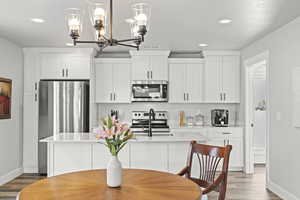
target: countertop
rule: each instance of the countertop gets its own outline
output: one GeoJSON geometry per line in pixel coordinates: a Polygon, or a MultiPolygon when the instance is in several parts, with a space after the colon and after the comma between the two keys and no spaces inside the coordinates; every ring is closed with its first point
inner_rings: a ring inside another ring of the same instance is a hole
{"type": "MultiPolygon", "coordinates": [[[[93,133],[63,133],[59,134],[55,135],[57,136],[53,136],[40,140],[40,142],[53,143],[102,143],[105,141],[102,139],[97,139],[93,133]]],[[[179,135],[161,136],[155,136],[151,137],[145,136],[135,136],[135,138],[129,140],[128,143],[150,142],[188,142],[194,140],[200,142],[206,142],[207,138],[203,135],[199,134],[187,134],[183,135],[179,135]]]]}

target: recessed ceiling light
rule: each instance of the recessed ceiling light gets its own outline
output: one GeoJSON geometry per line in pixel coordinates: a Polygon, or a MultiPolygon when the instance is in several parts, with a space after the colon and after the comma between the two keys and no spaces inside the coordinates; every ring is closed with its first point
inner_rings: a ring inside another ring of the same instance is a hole
{"type": "Polygon", "coordinates": [[[72,43],[66,43],[66,46],[74,46],[74,44],[72,43]]]}
{"type": "Polygon", "coordinates": [[[207,47],[209,45],[205,43],[201,43],[197,45],[200,47],[207,47]]]}
{"type": "Polygon", "coordinates": [[[44,19],[38,18],[31,18],[30,20],[35,23],[43,23],[46,21],[44,19]]]}
{"type": "Polygon", "coordinates": [[[232,20],[227,18],[223,19],[220,19],[219,22],[221,24],[228,24],[232,22],[232,20]]]}

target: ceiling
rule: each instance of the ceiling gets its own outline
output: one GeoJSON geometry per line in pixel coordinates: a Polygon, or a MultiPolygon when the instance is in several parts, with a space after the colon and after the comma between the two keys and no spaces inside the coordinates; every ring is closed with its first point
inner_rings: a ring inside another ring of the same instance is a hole
{"type": "MultiPolygon", "coordinates": [[[[152,12],[150,29],[146,37],[145,48],[154,48],[178,50],[199,50],[198,43],[207,43],[209,46],[205,49],[239,49],[294,19],[300,15],[300,0],[143,0],[152,4],[152,12]],[[229,18],[234,21],[230,24],[224,25],[218,23],[218,19],[229,18]]],[[[86,0],[2,0],[0,10],[0,36],[4,37],[24,47],[65,47],[66,42],[71,42],[66,30],[66,25],[64,19],[64,9],[72,7],[86,8],[86,0]],[[31,23],[30,18],[42,18],[47,21],[42,24],[31,23]]],[[[126,18],[132,17],[131,4],[137,2],[136,0],[114,0],[114,36],[119,39],[124,38],[128,38],[130,34],[128,25],[125,21],[126,18]]],[[[81,39],[93,39],[93,30],[86,14],[85,22],[81,39]]]]}

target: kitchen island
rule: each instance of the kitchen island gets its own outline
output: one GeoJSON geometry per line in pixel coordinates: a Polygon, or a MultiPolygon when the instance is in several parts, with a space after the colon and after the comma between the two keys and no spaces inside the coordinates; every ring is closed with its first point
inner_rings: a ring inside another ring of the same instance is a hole
{"type": "MultiPolygon", "coordinates": [[[[164,136],[155,136],[151,137],[143,136],[137,136],[133,139],[131,139],[125,147],[119,154],[119,158],[122,164],[123,168],[129,168],[148,169],[176,173],[185,166],[189,147],[190,141],[194,140],[200,143],[206,143],[207,139],[205,135],[199,134],[174,134],[176,135],[164,136]]],[[[90,133],[62,133],[55,136],[43,139],[39,142],[46,142],[48,151],[47,166],[48,168],[47,173],[49,177],[57,175],[76,171],[96,169],[105,169],[108,162],[111,156],[103,141],[96,138],[94,134],[90,133]]]]}

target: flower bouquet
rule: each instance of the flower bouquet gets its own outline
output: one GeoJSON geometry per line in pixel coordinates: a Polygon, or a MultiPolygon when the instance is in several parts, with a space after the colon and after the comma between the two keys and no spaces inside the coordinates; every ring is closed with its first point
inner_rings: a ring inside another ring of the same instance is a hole
{"type": "Polygon", "coordinates": [[[118,187],[121,185],[122,179],[122,167],[120,162],[118,158],[118,154],[124,147],[127,143],[127,141],[133,137],[133,135],[130,129],[127,124],[123,123],[119,123],[117,119],[113,117],[108,117],[104,119],[103,118],[101,125],[101,127],[99,128],[94,129],[94,133],[96,134],[96,138],[105,140],[104,145],[107,146],[112,156],[112,157],[108,164],[107,169],[107,182],[108,186],[113,187],[118,187]]]}

